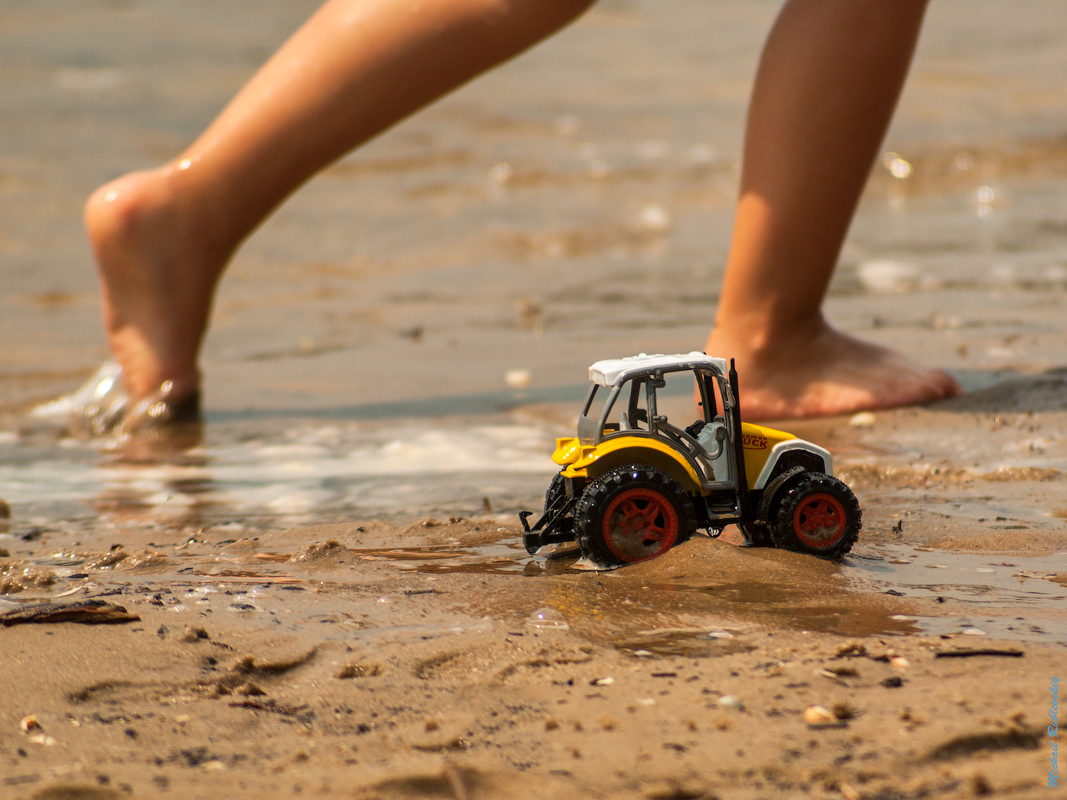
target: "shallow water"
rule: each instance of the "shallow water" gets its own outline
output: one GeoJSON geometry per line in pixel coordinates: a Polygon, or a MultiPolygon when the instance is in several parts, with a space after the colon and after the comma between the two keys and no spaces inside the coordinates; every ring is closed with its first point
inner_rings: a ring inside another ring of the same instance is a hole
{"type": "Polygon", "coordinates": [[[1048,556],[1034,557],[963,553],[904,545],[879,545],[860,547],[845,566],[843,574],[870,581],[899,596],[962,602],[973,608],[973,612],[965,616],[898,616],[898,621],[914,624],[919,630],[929,634],[961,634],[978,637],[1067,642],[1067,586],[1052,582],[1047,578],[1067,572],[1067,550],[1048,556]]]}
{"type": "Polygon", "coordinates": [[[107,441],[20,435],[10,432],[0,437],[0,497],[11,498],[15,535],[26,525],[152,523],[175,529],[217,525],[238,519],[273,528],[361,518],[400,521],[428,515],[469,515],[512,510],[532,503],[554,470],[549,455],[554,443],[552,432],[543,426],[487,418],[475,421],[408,420],[382,424],[338,421],[288,420],[283,431],[272,424],[265,434],[262,425],[209,423],[199,442],[172,452],[155,442],[109,446],[107,441]]]}

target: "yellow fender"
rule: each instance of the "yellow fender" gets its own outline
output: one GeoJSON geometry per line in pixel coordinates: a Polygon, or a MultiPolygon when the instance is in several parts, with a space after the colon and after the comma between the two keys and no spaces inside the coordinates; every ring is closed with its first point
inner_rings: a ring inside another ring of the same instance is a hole
{"type": "Polygon", "coordinates": [[[788,441],[798,439],[794,435],[778,430],[754,424],[743,422],[741,426],[746,475],[750,489],[755,488],[759,477],[762,472],[776,445],[788,441]]]}
{"type": "Polygon", "coordinates": [[[670,474],[688,492],[698,493],[702,492],[702,482],[700,477],[689,463],[671,446],[655,438],[632,436],[618,436],[607,439],[598,446],[577,446],[574,451],[567,447],[561,447],[556,451],[567,450],[569,455],[577,457],[562,472],[564,477],[593,479],[614,468],[634,464],[646,464],[670,474]]]}

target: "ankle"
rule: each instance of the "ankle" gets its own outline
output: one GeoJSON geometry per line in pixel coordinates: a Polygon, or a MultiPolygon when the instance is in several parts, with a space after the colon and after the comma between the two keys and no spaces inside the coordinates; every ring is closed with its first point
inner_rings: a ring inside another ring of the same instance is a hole
{"type": "Polygon", "coordinates": [[[149,266],[158,273],[179,269],[189,279],[214,285],[239,242],[230,237],[220,224],[227,216],[213,214],[212,203],[183,182],[182,170],[168,165],[157,169],[130,173],[112,181],[96,190],[86,202],[84,215],[85,225],[99,265],[104,272],[121,269],[122,265],[143,269],[149,266]]]}
{"type": "Polygon", "coordinates": [[[805,350],[815,345],[819,339],[832,330],[820,312],[805,317],[795,316],[782,319],[758,313],[731,315],[720,312],[709,338],[709,347],[718,350],[717,355],[732,356],[756,365],[779,361],[785,353],[805,350]]]}

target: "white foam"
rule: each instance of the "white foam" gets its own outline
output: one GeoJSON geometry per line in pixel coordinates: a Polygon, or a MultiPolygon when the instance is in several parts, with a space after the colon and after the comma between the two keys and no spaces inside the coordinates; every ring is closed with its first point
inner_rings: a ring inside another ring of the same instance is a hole
{"type": "MultiPolygon", "coordinates": [[[[532,425],[437,426],[428,423],[383,429],[310,425],[286,432],[284,441],[257,440],[197,447],[202,464],[188,465],[110,463],[102,460],[96,445],[71,440],[68,447],[52,449],[47,457],[19,465],[14,457],[0,467],[0,496],[18,508],[18,504],[88,503],[105,496],[111,503],[125,498],[167,514],[206,503],[245,513],[262,510],[279,515],[308,515],[323,507],[390,510],[400,502],[406,510],[447,502],[480,509],[484,498],[514,497],[517,483],[530,486],[530,494],[541,492],[548,476],[558,468],[550,459],[555,433],[532,425]]],[[[12,442],[13,456],[18,455],[19,442],[12,442]]]]}

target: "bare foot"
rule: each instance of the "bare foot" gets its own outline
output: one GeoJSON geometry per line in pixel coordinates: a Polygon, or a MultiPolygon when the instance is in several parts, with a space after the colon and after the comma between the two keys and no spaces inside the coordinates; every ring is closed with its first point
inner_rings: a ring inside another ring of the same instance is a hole
{"type": "Polygon", "coordinates": [[[180,401],[196,395],[199,386],[198,351],[206,328],[214,287],[230,251],[213,245],[210,226],[182,209],[180,168],[165,167],[158,170],[128,174],[99,189],[90,197],[85,210],[85,222],[101,278],[105,327],[109,345],[122,371],[123,384],[135,402],[166,389],[169,396],[180,401]]]}
{"type": "Polygon", "coordinates": [[[848,336],[819,320],[810,331],[788,336],[783,341],[756,349],[749,336],[734,337],[725,326],[717,325],[710,335],[706,351],[711,355],[736,359],[739,376],[741,412],[746,421],[793,419],[836,415],[920,404],[957,396],[963,391],[951,376],[940,370],[917,367],[892,350],[848,336]]]}

